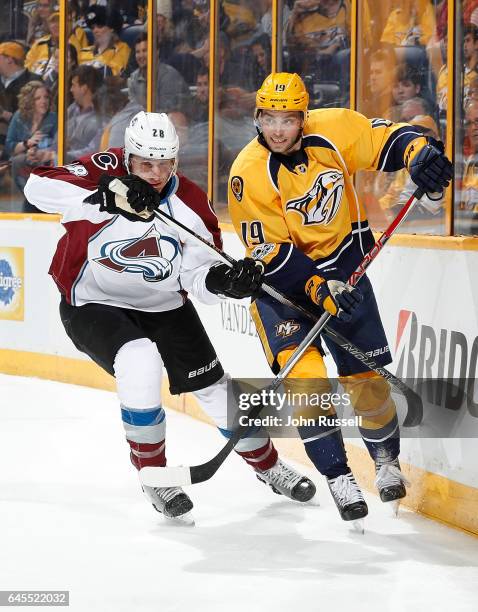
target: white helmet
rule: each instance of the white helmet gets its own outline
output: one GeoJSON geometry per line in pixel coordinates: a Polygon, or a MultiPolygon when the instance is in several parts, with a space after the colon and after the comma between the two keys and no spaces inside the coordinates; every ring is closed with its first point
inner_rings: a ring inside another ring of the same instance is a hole
{"type": "Polygon", "coordinates": [[[125,159],[126,167],[129,173],[129,157],[133,154],[146,159],[164,160],[171,159],[175,160],[174,168],[172,174],[176,171],[179,142],[174,125],[165,113],[148,113],[140,110],[132,119],[125,131],[125,159]]]}

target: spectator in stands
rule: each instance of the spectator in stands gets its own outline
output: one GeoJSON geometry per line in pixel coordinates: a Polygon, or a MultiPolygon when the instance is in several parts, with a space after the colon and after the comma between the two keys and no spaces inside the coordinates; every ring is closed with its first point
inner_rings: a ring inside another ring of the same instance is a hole
{"type": "Polygon", "coordinates": [[[436,98],[439,111],[441,117],[446,117],[447,103],[448,81],[447,56],[447,35],[445,34],[440,47],[443,59],[443,63],[438,72],[436,87],[436,98]]]}
{"type": "MultiPolygon", "coordinates": [[[[161,57],[158,63],[157,92],[156,106],[158,112],[167,112],[176,109],[183,110],[190,102],[190,94],[189,89],[185,81],[179,72],[169,64],[162,62],[161,57]]],[[[139,88],[139,83],[146,81],[147,61],[147,35],[143,32],[136,41],[134,51],[138,66],[137,70],[133,72],[130,78],[139,82],[137,86],[139,88]]]]}
{"type": "Polygon", "coordinates": [[[393,96],[395,101],[400,105],[407,100],[414,97],[419,96],[421,89],[420,77],[418,73],[405,64],[401,64],[397,67],[396,74],[396,80],[393,89],[393,96]]]}
{"type": "Polygon", "coordinates": [[[39,165],[49,165],[54,161],[55,155],[53,144],[57,129],[57,115],[50,111],[51,101],[50,94],[43,81],[31,81],[22,87],[18,98],[19,106],[13,116],[8,129],[6,143],[6,152],[11,157],[13,178],[18,188],[22,192],[32,168],[39,165]]]}
{"type": "MultiPolygon", "coordinates": [[[[42,79],[47,86],[50,92],[52,101],[52,111],[56,111],[56,106],[58,95],[58,82],[59,60],[59,49],[56,49],[51,61],[49,63],[48,68],[42,76],[42,79]]],[[[68,43],[67,48],[67,66],[68,74],[72,74],[72,73],[78,65],[77,54],[76,48],[72,44],[68,43]]],[[[71,92],[67,92],[67,104],[71,104],[71,92]]]]}
{"type": "Polygon", "coordinates": [[[372,53],[370,60],[370,77],[369,82],[370,94],[369,98],[370,108],[364,110],[365,114],[390,119],[392,100],[393,77],[396,63],[395,55],[392,50],[385,48],[372,53]]]}
{"type": "Polygon", "coordinates": [[[417,96],[418,97],[411,98],[407,100],[402,104],[400,116],[399,116],[398,120],[402,122],[408,123],[412,121],[415,116],[421,115],[430,116],[433,114],[427,101],[427,100],[421,97],[417,96]]]}
{"type": "MultiPolygon", "coordinates": [[[[263,32],[268,35],[270,41],[272,38],[272,0],[263,0],[262,5],[262,10],[263,14],[260,20],[260,26],[263,32]]],[[[282,9],[282,16],[283,38],[285,41],[286,35],[285,37],[288,20],[289,21],[291,10],[287,4],[283,2],[282,9]]]]}
{"type": "Polygon", "coordinates": [[[167,62],[170,57],[174,54],[176,44],[174,26],[172,22],[172,4],[171,0],[157,0],[157,37],[158,41],[157,46],[158,53],[164,62],[167,62]]]}
{"type": "Polygon", "coordinates": [[[420,77],[416,70],[412,69],[406,64],[401,63],[396,69],[394,84],[392,88],[392,94],[394,103],[391,109],[389,118],[393,121],[398,121],[400,117],[403,104],[408,100],[419,96],[422,88],[420,77]]]}
{"type": "Polygon", "coordinates": [[[78,59],[80,64],[88,64],[103,70],[105,77],[110,73],[115,76],[122,74],[127,66],[130,53],[130,47],[118,38],[123,26],[123,21],[120,13],[113,9],[107,10],[104,6],[94,5],[88,8],[87,16],[87,23],[94,35],[94,44],[85,48],[81,49],[78,59]]]}
{"type": "Polygon", "coordinates": [[[192,123],[203,123],[208,122],[209,116],[209,72],[207,68],[203,67],[198,73],[196,81],[196,90],[192,98],[190,115],[192,123]]]}
{"type": "Polygon", "coordinates": [[[23,46],[16,42],[11,41],[0,43],[0,159],[4,158],[4,150],[7,131],[12,116],[18,108],[18,95],[22,87],[28,82],[34,79],[34,75],[24,68],[24,64],[25,54],[23,46]]]}
{"type": "MultiPolygon", "coordinates": [[[[116,113],[120,112],[124,108],[128,102],[128,97],[124,79],[119,76],[106,76],[101,86],[94,95],[94,105],[96,113],[102,126],[107,126],[116,113]]],[[[101,130],[98,135],[98,149],[103,149],[99,144],[102,135],[101,130]]]]}
{"type": "Polygon", "coordinates": [[[336,67],[326,70],[331,64],[330,58],[339,51],[349,47],[350,17],[350,0],[296,0],[292,9],[287,26],[287,41],[290,51],[293,69],[301,72],[305,75],[321,71],[323,78],[329,79],[336,67]]]}
{"type": "Polygon", "coordinates": [[[474,100],[478,100],[478,76],[477,76],[470,81],[466,94],[463,99],[464,107],[466,107],[469,101],[474,100]]]}
{"type": "Polygon", "coordinates": [[[418,45],[426,46],[434,34],[436,25],[433,4],[428,0],[401,0],[400,6],[391,12],[384,29],[381,39],[381,43],[389,43],[397,47],[415,46],[418,45]]]}
{"type": "Polygon", "coordinates": [[[464,71],[463,78],[464,90],[463,92],[464,98],[468,97],[468,92],[471,82],[478,77],[477,67],[478,65],[478,28],[474,25],[469,25],[465,26],[464,31],[463,54],[464,64],[464,71]]]}
{"type": "MultiPolygon", "coordinates": [[[[174,110],[170,112],[169,111],[168,116],[175,128],[178,136],[180,151],[187,145],[189,138],[189,123],[186,115],[181,111],[174,110]]],[[[179,167],[181,171],[181,159],[179,159],[179,167]]]]}
{"type": "Polygon", "coordinates": [[[118,110],[113,116],[104,129],[102,134],[100,143],[98,149],[103,150],[112,147],[122,147],[124,144],[124,133],[131,120],[137,113],[146,108],[146,79],[137,73],[133,73],[128,80],[128,100],[124,107],[118,110]]]}
{"type": "MultiPolygon", "coordinates": [[[[230,41],[231,51],[235,51],[239,47],[248,43],[254,36],[260,33],[258,25],[260,19],[262,15],[260,8],[260,3],[256,0],[242,0],[239,2],[236,0],[224,0],[221,2],[226,19],[220,28],[228,35],[230,41]]],[[[202,0],[203,5],[208,1],[202,0]]]]}
{"type": "Polygon", "coordinates": [[[241,61],[229,61],[229,53],[228,40],[225,34],[221,32],[219,40],[223,41],[219,48],[219,83],[225,87],[220,91],[221,105],[221,112],[233,117],[252,112],[255,105],[256,92],[270,72],[271,58],[271,49],[269,37],[265,34],[261,34],[253,39],[250,47],[244,47],[245,53],[241,61]]]}
{"type": "Polygon", "coordinates": [[[53,4],[52,0],[37,0],[34,7],[29,20],[26,38],[27,45],[30,46],[36,42],[39,39],[49,34],[48,18],[53,11],[53,4]]]}
{"type": "Polygon", "coordinates": [[[67,143],[66,160],[71,161],[96,150],[98,142],[95,140],[101,130],[101,121],[97,114],[93,104],[94,96],[101,84],[102,78],[98,70],[88,65],[80,65],[73,71],[71,79],[71,92],[74,102],[68,107],[67,116],[67,143]]]}
{"type": "Polygon", "coordinates": [[[263,82],[270,72],[271,60],[271,42],[269,36],[266,34],[262,34],[252,40],[250,48],[252,59],[250,63],[250,72],[248,88],[254,92],[258,90],[263,82]]]}
{"type": "MultiPolygon", "coordinates": [[[[463,70],[463,104],[466,105],[470,96],[470,89],[471,85],[478,77],[477,67],[478,61],[478,28],[474,25],[469,25],[464,27],[463,54],[464,63],[463,70]]],[[[444,63],[438,74],[436,87],[437,95],[437,102],[441,116],[445,116],[447,108],[448,72],[446,59],[447,39],[445,35],[442,46],[444,57],[444,63]]]]}
{"type": "Polygon", "coordinates": [[[26,68],[39,77],[43,77],[44,74],[56,66],[55,53],[59,46],[59,12],[53,12],[47,19],[49,30],[48,34],[37,40],[31,47],[27,54],[25,62],[26,68]]]}
{"type": "Polygon", "coordinates": [[[461,194],[457,203],[457,209],[456,214],[459,231],[466,233],[476,232],[478,227],[472,225],[478,221],[478,101],[474,100],[470,100],[465,109],[465,118],[466,132],[464,144],[464,154],[462,178],[461,194]]]}

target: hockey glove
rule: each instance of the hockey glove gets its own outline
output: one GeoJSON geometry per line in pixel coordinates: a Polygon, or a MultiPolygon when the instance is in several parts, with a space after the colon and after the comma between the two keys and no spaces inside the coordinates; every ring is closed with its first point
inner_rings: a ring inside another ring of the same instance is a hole
{"type": "Polygon", "coordinates": [[[434,139],[429,139],[430,143],[421,148],[407,165],[411,177],[415,184],[427,193],[437,193],[441,192],[448,186],[453,174],[452,172],[453,166],[444,153],[444,147],[443,143],[434,139]]]}
{"type": "Polygon", "coordinates": [[[363,299],[362,294],[354,287],[339,280],[327,280],[317,275],[313,275],[307,282],[305,288],[306,295],[317,305],[342,321],[347,322],[351,321],[355,310],[363,299]]]}
{"type": "Polygon", "coordinates": [[[120,178],[121,182],[129,188],[126,195],[129,204],[138,214],[146,210],[151,213],[152,212],[159,207],[160,199],[158,192],[146,181],[133,174],[131,174],[120,178]]]}
{"type": "Polygon", "coordinates": [[[139,211],[135,210],[124,196],[112,191],[109,186],[112,181],[116,179],[124,183],[125,176],[120,178],[104,174],[100,178],[97,191],[83,200],[85,203],[100,204],[100,211],[104,211],[114,215],[119,214],[131,221],[141,221],[148,222],[152,220],[155,216],[143,208],[139,211]]]}
{"type": "Polygon", "coordinates": [[[249,297],[256,298],[259,294],[264,272],[264,268],[262,262],[250,258],[246,258],[236,262],[232,267],[221,263],[215,265],[211,267],[205,278],[206,289],[212,293],[238,299],[249,297]]]}

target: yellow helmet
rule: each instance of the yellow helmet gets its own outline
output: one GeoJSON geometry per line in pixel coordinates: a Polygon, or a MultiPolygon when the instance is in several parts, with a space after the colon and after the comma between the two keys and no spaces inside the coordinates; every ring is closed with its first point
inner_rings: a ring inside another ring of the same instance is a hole
{"type": "Polygon", "coordinates": [[[256,110],[265,109],[287,111],[300,111],[306,113],[308,108],[309,96],[303,81],[298,74],[282,72],[280,73],[272,73],[266,78],[256,94],[256,110]]]}

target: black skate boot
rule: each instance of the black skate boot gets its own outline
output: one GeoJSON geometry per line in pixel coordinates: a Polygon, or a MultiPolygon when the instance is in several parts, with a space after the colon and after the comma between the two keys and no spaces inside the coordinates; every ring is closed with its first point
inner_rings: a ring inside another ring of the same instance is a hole
{"type": "Polygon", "coordinates": [[[406,491],[405,486],[409,486],[409,482],[401,472],[398,457],[392,461],[388,462],[384,462],[376,461],[375,465],[376,473],[376,477],[375,482],[382,502],[393,502],[401,499],[406,496],[406,491]]]}
{"type": "Polygon", "coordinates": [[[268,470],[256,472],[257,478],[261,481],[269,485],[275,493],[280,494],[299,502],[308,502],[313,498],[316,492],[316,487],[312,481],[298,472],[293,468],[285,463],[279,458],[275,464],[268,470]]]}
{"type": "Polygon", "coordinates": [[[352,472],[333,478],[327,478],[328,485],[341,517],[345,521],[357,521],[364,518],[368,513],[368,508],[361,491],[356,482],[352,472]]]}
{"type": "Polygon", "coordinates": [[[193,504],[188,495],[179,487],[150,487],[143,484],[143,490],[146,496],[156,510],[168,518],[176,520],[185,524],[194,524],[194,521],[188,513],[192,510],[193,504]]]}

